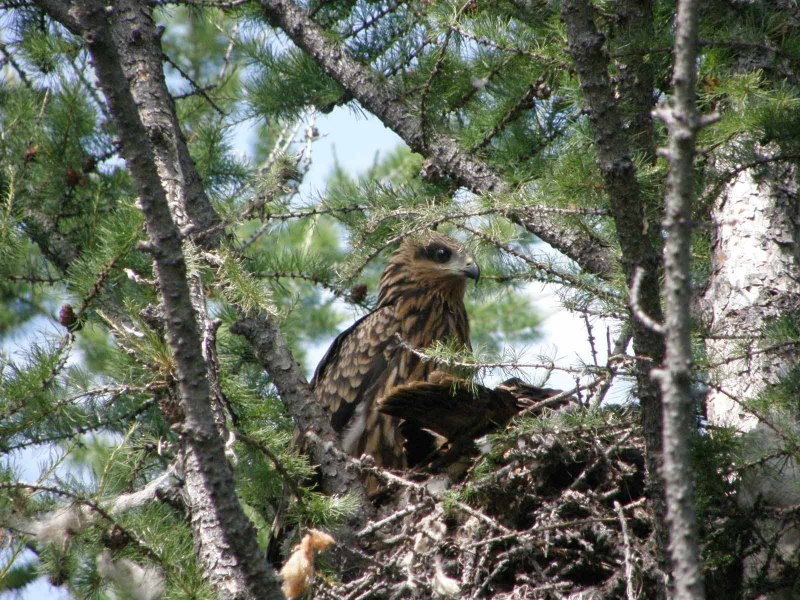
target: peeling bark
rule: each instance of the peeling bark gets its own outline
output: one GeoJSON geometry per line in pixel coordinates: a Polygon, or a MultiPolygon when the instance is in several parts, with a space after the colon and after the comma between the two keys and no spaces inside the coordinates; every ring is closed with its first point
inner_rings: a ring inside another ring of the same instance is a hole
{"type": "MultiPolygon", "coordinates": [[[[742,470],[737,484],[739,505],[763,516],[751,525],[759,533],[754,550],[743,559],[744,575],[759,582],[760,587],[773,590],[772,598],[792,596],[791,580],[783,577],[784,564],[795,564],[800,540],[793,508],[800,503],[800,467],[796,458],[797,414],[788,414],[775,406],[762,411],[752,409],[752,400],[783,380],[800,362],[797,343],[772,343],[765,334],[770,324],[786,316],[797,318],[800,301],[800,205],[797,200],[800,177],[796,165],[771,161],[780,150],[758,148],[760,168],[740,170],[717,200],[711,215],[714,231],[711,271],[702,302],[708,333],[705,339],[706,352],[711,365],[706,408],[710,425],[735,428],[743,436],[744,462],[754,466],[742,470]]],[[[726,159],[725,167],[737,168],[726,159]]]]}
{"type": "MultiPolygon", "coordinates": [[[[705,343],[709,361],[716,366],[711,373],[712,388],[707,399],[708,419],[714,425],[731,426],[742,432],[753,430],[758,421],[758,416],[744,409],[742,402],[759,394],[768,386],[779,382],[798,361],[797,348],[790,346],[765,351],[764,330],[768,324],[784,315],[795,313],[800,304],[800,208],[797,199],[799,177],[796,166],[776,163],[740,172],[719,197],[712,212],[714,232],[711,271],[702,303],[709,333],[705,343]]],[[[763,150],[761,159],[767,159],[772,152],[763,150]]]]}

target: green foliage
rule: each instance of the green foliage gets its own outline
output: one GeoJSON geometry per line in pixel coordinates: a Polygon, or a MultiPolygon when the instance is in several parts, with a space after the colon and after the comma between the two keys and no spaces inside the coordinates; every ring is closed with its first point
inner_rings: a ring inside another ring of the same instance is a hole
{"type": "Polygon", "coordinates": [[[228,302],[242,310],[244,314],[252,314],[258,312],[264,312],[268,314],[273,311],[269,301],[269,294],[263,283],[252,277],[239,259],[232,255],[225,254],[221,258],[220,268],[217,275],[222,283],[222,290],[228,302]]]}
{"type": "Polygon", "coordinates": [[[7,592],[19,591],[34,581],[38,576],[38,565],[34,562],[29,562],[18,566],[10,566],[14,563],[9,563],[7,570],[0,578],[0,591],[7,592]]]}
{"type": "Polygon", "coordinates": [[[498,294],[482,298],[480,303],[468,303],[467,309],[471,319],[471,336],[474,346],[497,350],[505,343],[522,343],[535,341],[539,338],[538,325],[538,319],[532,313],[530,302],[523,292],[498,294]]]}
{"type": "MultiPolygon", "coordinates": [[[[621,271],[601,281],[547,251],[521,224],[542,216],[593,235],[613,251],[619,244],[581,90],[565,50],[566,36],[557,2],[395,2],[331,1],[304,4],[331,42],[369,68],[422,128],[422,143],[447,135],[509,183],[506,190],[476,198],[404,146],[383,155],[361,174],[337,166],[318,197],[302,187],[320,132],[312,132],[309,113],[361,109],[346,90],[273,26],[256,3],[226,8],[174,5],[157,8],[167,83],[202,186],[226,226],[223,250],[213,253],[185,244],[191,284],[203,287],[202,309],[222,321],[215,338],[221,394],[230,405],[229,426],[249,439],[236,442],[236,490],[265,548],[274,517],[283,513],[289,525],[334,527],[359,509],[353,496],[326,498],[313,488],[315,469],[294,442],[294,425],[247,341],[229,332],[238,312],[273,316],[303,367],[346,323],[374,306],[379,275],[388,255],[407,234],[435,228],[464,242],[481,265],[482,280],[467,292],[474,352],[440,343],[424,352],[466,378],[516,372],[520,348],[540,335],[534,298],[541,281],[557,284],[565,306],[605,315],[626,314],[628,289],[621,271]],[[256,147],[242,148],[245,131],[256,147]]],[[[118,133],[94,82],[84,43],[34,7],[2,8],[0,111],[0,448],[3,452],[0,515],[4,524],[30,523],[51,510],[105,506],[156,479],[175,460],[179,446],[170,411],[176,408],[175,360],[167,343],[151,255],[138,248],[146,236],[130,175],[120,158],[118,133]],[[37,470],[38,490],[20,487],[15,465],[29,462],[28,448],[50,448],[54,457],[37,470]],[[70,304],[75,323],[58,315],[70,304]]],[[[759,161],[758,146],[777,146],[783,162],[796,166],[800,155],[800,108],[797,76],[800,42],[795,13],[770,4],[713,1],[703,5],[699,98],[702,113],[719,112],[719,122],[701,132],[695,187],[704,194],[694,216],[700,224],[738,167],[759,161]]],[[[11,527],[15,548],[29,542],[38,558],[23,564],[15,553],[1,568],[3,591],[20,589],[40,572],[78,597],[109,597],[112,591],[97,562],[104,549],[167,574],[166,598],[211,597],[193,553],[190,529],[181,508],[164,499],[92,522],[57,545],[11,527]]],[[[747,518],[734,507],[731,473],[743,468],[747,451],[725,430],[695,439],[699,513],[708,526],[705,552],[709,568],[721,572],[735,564],[749,539],[737,529],[747,518]]],[[[652,31],[627,31],[617,3],[595,1],[615,86],[633,63],[652,68],[654,99],[668,96],[675,3],[655,2],[652,31]]],[[[625,412],[587,410],[541,418],[521,418],[507,431],[489,437],[493,450],[474,465],[472,483],[489,478],[516,437],[582,431],[608,432],[631,419],[625,412]]],[[[658,247],[667,162],[632,149],[649,234],[658,247]]],[[[794,370],[750,402],[750,409],[796,416],[800,377],[794,370]]],[[[710,270],[711,228],[699,227],[694,239],[695,281],[702,286],[710,270]]],[[[796,320],[786,313],[765,331],[765,344],[798,344],[796,320]]],[[[784,427],[783,455],[796,457],[799,440],[791,427],[784,427]]],[[[707,367],[699,334],[694,359],[699,371],[707,367]]],[[[472,500],[468,484],[443,504],[472,500]]],[[[653,124],[654,145],[664,145],[664,127],[653,124]]],[[[619,108],[625,119],[634,112],[621,98],[619,108]]]]}
{"type": "Polygon", "coordinates": [[[258,67],[252,79],[247,85],[246,89],[254,115],[264,116],[268,115],[283,118],[294,118],[302,114],[306,106],[314,105],[329,110],[341,101],[344,91],[340,86],[323,74],[315,62],[306,54],[296,49],[279,51],[274,47],[278,44],[264,43],[263,38],[255,37],[253,41],[244,45],[243,51],[248,57],[253,67],[258,67]]]}
{"type": "Polygon", "coordinates": [[[356,514],[360,507],[357,497],[353,493],[342,496],[328,496],[314,492],[304,495],[303,504],[296,504],[297,514],[292,517],[305,526],[313,527],[334,528],[343,523],[356,514]]]}

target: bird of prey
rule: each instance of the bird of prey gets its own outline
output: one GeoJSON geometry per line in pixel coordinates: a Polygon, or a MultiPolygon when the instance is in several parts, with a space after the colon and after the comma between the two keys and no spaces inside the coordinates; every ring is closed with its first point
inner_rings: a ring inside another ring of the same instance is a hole
{"type": "Polygon", "coordinates": [[[390,258],[379,282],[377,307],[336,338],[319,364],[311,382],[317,399],[330,410],[332,427],[341,437],[343,449],[351,455],[371,454],[379,466],[398,468],[413,466],[435,449],[435,437],[420,424],[407,422],[377,410],[377,401],[398,385],[427,380],[437,369],[435,362],[422,360],[413,349],[423,349],[435,342],[451,340],[464,347],[470,348],[469,327],[464,301],[467,279],[478,280],[480,272],[472,254],[453,239],[431,232],[405,239],[390,258]]]}
{"type": "Polygon", "coordinates": [[[430,381],[416,381],[396,387],[378,401],[378,411],[402,419],[410,426],[416,426],[432,432],[448,441],[428,457],[432,468],[444,467],[460,459],[462,455],[472,449],[475,439],[507,424],[513,417],[522,412],[537,416],[547,409],[555,410],[561,409],[575,401],[574,397],[565,395],[561,390],[533,386],[516,377],[508,379],[493,389],[470,381],[461,380],[445,375],[431,377],[430,381]]]}

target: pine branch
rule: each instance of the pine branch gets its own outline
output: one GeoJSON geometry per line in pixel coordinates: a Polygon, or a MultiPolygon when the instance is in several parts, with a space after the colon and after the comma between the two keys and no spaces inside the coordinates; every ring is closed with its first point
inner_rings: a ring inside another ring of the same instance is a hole
{"type": "Polygon", "coordinates": [[[0,275],[3,280],[11,282],[23,282],[33,284],[42,284],[51,285],[63,282],[65,278],[57,276],[43,276],[32,274],[8,274],[6,275],[0,275]]]}
{"type": "MultiPolygon", "coordinates": [[[[145,556],[176,576],[174,564],[162,556],[157,549],[151,547],[123,525],[115,517],[115,508],[107,509],[96,501],[87,498],[81,494],[70,491],[62,487],[57,487],[48,485],[19,482],[0,483],[0,489],[11,490],[25,490],[36,493],[45,493],[66,498],[83,508],[79,509],[71,507],[65,510],[78,510],[91,509],[84,519],[85,527],[96,521],[95,513],[97,515],[114,528],[126,542],[132,544],[145,556]]],[[[64,535],[72,535],[80,532],[67,530],[64,535]]],[[[26,534],[30,532],[19,531],[26,534]]]]}
{"type": "Polygon", "coordinates": [[[609,376],[602,385],[598,389],[590,404],[593,407],[600,406],[604,400],[621,366],[618,357],[623,356],[631,340],[631,330],[629,321],[625,321],[622,326],[613,348],[609,347],[608,352],[607,368],[609,372],[609,376]]]}
{"type": "MultiPolygon", "coordinates": [[[[632,145],[622,126],[622,122],[608,72],[609,58],[603,46],[605,37],[595,27],[595,10],[588,0],[565,0],[562,4],[562,18],[566,25],[568,49],[575,63],[582,92],[588,108],[597,155],[597,164],[603,179],[622,252],[622,264],[628,286],[632,286],[635,272],[640,268],[644,270],[638,299],[644,312],[658,322],[662,320],[658,282],[660,267],[660,256],[647,233],[643,201],[629,149],[632,145]]],[[[651,487],[659,525],[664,512],[663,495],[658,475],[662,451],[660,390],[646,371],[640,369],[637,378],[651,487]]],[[[636,354],[653,358],[659,365],[665,355],[663,338],[634,317],[632,334],[636,354]]],[[[664,537],[662,524],[659,531],[659,537],[664,537]]]]}
{"type": "MultiPolygon", "coordinates": [[[[38,385],[38,391],[47,391],[52,387],[57,378],[61,375],[69,360],[70,356],[75,340],[74,334],[70,332],[65,335],[51,351],[52,356],[57,358],[53,366],[38,385]]],[[[3,407],[0,417],[5,419],[23,411],[29,406],[29,399],[27,396],[14,403],[10,403],[3,407]]],[[[59,408],[72,402],[74,399],[64,399],[49,407],[45,413],[37,415],[39,418],[43,418],[58,411],[59,408]]],[[[11,366],[19,373],[19,369],[15,367],[13,362],[5,360],[11,366]]]]}
{"type": "MultiPolygon", "coordinates": [[[[324,215],[347,214],[353,212],[362,212],[366,208],[359,205],[355,205],[350,207],[334,208],[324,208],[318,209],[314,208],[305,210],[301,209],[285,213],[265,214],[259,217],[263,223],[243,242],[237,248],[238,253],[243,253],[250,247],[256,243],[263,235],[269,231],[275,221],[283,222],[291,219],[311,217],[324,215]]],[[[256,207],[251,205],[245,212],[245,216],[251,216],[256,211],[256,207]]]]}
{"type": "Polygon", "coordinates": [[[613,291],[596,285],[591,285],[583,278],[562,270],[558,270],[547,264],[536,260],[525,254],[481,231],[467,225],[459,223],[457,227],[469,232],[474,236],[494,246],[505,253],[526,263],[538,272],[550,275],[546,280],[574,287],[578,289],[588,289],[599,298],[603,298],[607,302],[618,304],[621,299],[614,295],[613,291]]]}
{"type": "MultiPolygon", "coordinates": [[[[643,155],[648,162],[655,162],[655,147],[654,130],[651,112],[655,104],[653,65],[644,55],[644,51],[616,54],[616,86],[619,96],[618,103],[628,109],[622,117],[624,127],[631,146],[631,152],[643,155]]],[[[635,49],[638,40],[644,39],[651,41],[654,37],[652,0],[618,0],[610,6],[615,10],[616,21],[620,31],[617,36],[620,46],[627,48],[633,45],[635,49]]]]}
{"type": "MultiPolygon", "coordinates": [[[[419,110],[419,115],[422,139],[426,140],[429,139],[427,112],[427,102],[433,82],[440,72],[444,61],[452,32],[449,29],[445,34],[444,39],[438,49],[436,61],[419,93],[420,97],[419,110]]],[[[459,15],[466,6],[466,3],[459,11],[459,15]]]]}
{"type": "Polygon", "coordinates": [[[327,290],[337,297],[366,309],[371,309],[374,307],[362,299],[357,298],[357,294],[353,294],[352,290],[348,290],[337,285],[321,277],[308,273],[289,271],[256,272],[253,276],[260,279],[290,279],[306,281],[327,290]]]}
{"type": "Polygon", "coordinates": [[[235,435],[238,440],[245,444],[254,448],[265,455],[272,463],[275,469],[280,475],[291,491],[296,501],[302,504],[302,495],[297,481],[288,472],[276,454],[265,444],[256,439],[246,435],[240,432],[236,432],[235,435]]]}
{"type": "Polygon", "coordinates": [[[192,87],[191,91],[184,95],[173,97],[176,99],[197,95],[201,97],[221,116],[226,116],[226,114],[207,93],[207,90],[212,89],[217,86],[200,86],[190,75],[164,52],[163,59],[179,73],[192,87]]]}
{"type": "Polygon", "coordinates": [[[62,272],[66,273],[71,265],[76,261],[79,255],[78,251],[64,235],[59,232],[57,225],[49,215],[35,208],[28,208],[24,220],[27,232],[39,248],[44,256],[62,272]]]}
{"type": "MultiPolygon", "coordinates": [[[[401,346],[424,361],[431,361],[448,368],[461,368],[471,370],[499,370],[505,373],[520,373],[526,369],[543,369],[548,372],[557,371],[577,376],[592,375],[603,380],[607,375],[607,368],[588,365],[577,367],[558,366],[553,362],[523,362],[515,360],[483,361],[476,357],[470,356],[465,360],[463,355],[453,355],[451,349],[436,346],[427,348],[418,348],[399,338],[398,334],[398,341],[401,346]]],[[[574,393],[574,390],[570,392],[564,392],[565,398],[574,393]]],[[[594,383],[579,389],[598,385],[594,383]]]]}
{"type": "Polygon", "coordinates": [[[238,425],[238,417],[223,389],[219,373],[219,359],[217,349],[217,333],[223,321],[219,319],[206,319],[203,335],[203,352],[208,362],[207,370],[212,401],[211,405],[217,429],[223,438],[227,438],[229,434],[227,429],[226,416],[234,426],[238,425]]]}
{"type": "Polygon", "coordinates": [[[539,81],[534,82],[517,102],[510,106],[506,113],[500,118],[489,132],[478,142],[471,147],[469,151],[471,154],[477,152],[491,143],[491,141],[501,133],[506,126],[520,118],[525,111],[533,109],[533,102],[535,99],[546,100],[550,98],[550,89],[541,78],[539,81]]]}
{"type": "MultiPolygon", "coordinates": [[[[429,139],[427,111],[427,102],[434,79],[438,76],[443,66],[453,30],[448,28],[439,47],[436,60],[420,93],[419,110],[419,115],[422,138],[427,141],[429,139]]],[[[457,23],[467,8],[472,4],[473,0],[465,0],[452,19],[457,23]]]]}
{"type": "MultiPolygon", "coordinates": [[[[150,243],[147,248],[153,255],[165,314],[167,337],[173,351],[180,405],[185,416],[180,428],[185,449],[184,466],[187,493],[191,507],[193,529],[201,560],[222,598],[282,597],[275,575],[260,556],[253,527],[246,518],[235,494],[232,474],[225,456],[223,441],[217,431],[211,407],[205,361],[182,248],[182,237],[170,208],[198,233],[205,233],[220,221],[205,195],[199,177],[189,157],[162,74],[160,36],[149,13],[137,2],[116,2],[112,16],[103,4],[87,2],[74,10],[56,0],[42,0],[44,9],[86,41],[100,82],[119,130],[123,153],[136,185],[150,243]],[[226,555],[235,557],[234,561],[225,560],[226,555]]],[[[218,239],[219,232],[200,239],[218,239]]]]}
{"type": "MultiPolygon", "coordinates": [[[[127,127],[144,126],[146,143],[154,153],[159,178],[163,183],[167,198],[173,211],[179,217],[178,226],[184,229],[190,221],[192,226],[191,233],[197,238],[208,237],[212,242],[221,236],[220,220],[205,194],[202,182],[191,160],[184,136],[177,124],[174,104],[163,77],[149,77],[133,76],[126,80],[124,74],[120,73],[114,83],[119,87],[127,81],[134,102],[142,108],[148,119],[140,119],[135,112],[114,115],[117,120],[125,119],[127,127]]],[[[160,74],[163,70],[160,35],[148,11],[143,13],[135,26],[131,25],[131,38],[125,41],[125,45],[136,44],[137,52],[121,53],[118,58],[121,71],[133,74],[149,73],[160,74]]],[[[76,21],[75,13],[58,0],[42,0],[41,6],[76,35],[83,35],[82,23],[76,21]]],[[[99,19],[95,12],[103,10],[111,20],[124,13],[124,6],[114,7],[109,11],[96,5],[92,5],[85,11],[99,19]]],[[[90,50],[92,40],[87,40],[90,50]]]]}
{"type": "Polygon", "coordinates": [[[349,31],[346,37],[354,38],[361,33],[374,26],[382,19],[386,16],[396,11],[407,0],[396,0],[389,4],[383,9],[380,10],[368,19],[363,20],[361,24],[349,31]]]}
{"type": "MultiPolygon", "coordinates": [[[[149,15],[133,5],[124,5],[132,11],[130,21],[121,18],[113,21],[120,29],[113,40],[105,36],[108,16],[104,9],[86,11],[86,19],[93,19],[89,47],[93,55],[98,75],[116,120],[126,160],[139,190],[141,201],[162,197],[166,191],[168,215],[162,214],[160,204],[151,205],[148,228],[152,226],[150,250],[162,254],[160,236],[174,246],[166,256],[155,255],[157,260],[182,260],[180,243],[185,235],[195,233],[193,241],[209,252],[218,249],[221,241],[221,221],[205,195],[196,169],[190,158],[162,74],[159,36],[149,15]],[[117,56],[115,47],[129,48],[131,38],[141,41],[128,52],[117,56]],[[169,229],[172,218],[183,227],[181,231],[169,229]],[[152,137],[156,148],[155,159],[150,151],[152,137]],[[142,60],[151,66],[142,69],[142,60]]],[[[345,464],[329,449],[338,443],[327,415],[315,400],[302,372],[292,356],[272,315],[262,313],[250,315],[241,309],[239,322],[234,329],[245,334],[278,390],[282,400],[300,429],[316,431],[324,443],[311,445],[312,460],[321,465],[322,490],[332,494],[355,493],[362,503],[366,517],[370,506],[358,475],[346,469],[345,464]]],[[[171,270],[165,282],[159,274],[159,284],[164,294],[186,292],[185,302],[192,296],[181,284],[181,268],[171,270]],[[164,284],[169,284],[171,292],[164,292],[164,284]]],[[[201,380],[205,390],[185,390],[199,395],[188,398],[208,400],[207,382],[204,373],[201,380]]],[[[201,358],[191,369],[198,378],[206,362],[201,358]]],[[[252,537],[235,534],[233,541],[245,543],[251,541],[252,537]]],[[[246,565],[257,557],[257,552],[252,552],[241,564],[246,565]]],[[[212,541],[224,542],[228,536],[219,533],[212,541]]],[[[66,17],[67,23],[82,31],[83,23],[76,24],[66,17]]],[[[260,568],[258,564],[251,573],[258,575],[260,568]]],[[[175,309],[187,310],[186,306],[179,304],[175,309]]],[[[115,11],[123,11],[124,7],[115,5],[115,11]]],[[[178,312],[174,317],[189,317],[178,312]]]]}
{"type": "Polygon", "coordinates": [[[691,392],[691,364],[692,348],[690,314],[692,295],[691,253],[692,249],[692,211],[695,144],[697,133],[708,119],[702,119],[698,113],[696,99],[699,17],[700,7],[695,0],[679,0],[677,10],[675,52],[673,75],[673,97],[668,107],[663,107],[658,113],[665,123],[669,133],[668,155],[670,168],[667,178],[664,225],[667,235],[664,252],[666,327],[666,354],[663,367],[652,372],[660,382],[663,396],[664,475],[675,598],[679,600],[700,600],[705,597],[694,502],[693,468],[689,449],[693,428],[693,404],[691,392]]]}
{"type": "Polygon", "coordinates": [[[224,0],[149,0],[149,4],[155,6],[175,5],[180,6],[189,6],[205,8],[231,9],[240,7],[248,4],[251,0],[232,0],[228,1],[224,0]]]}
{"type": "Polygon", "coordinates": [[[66,366],[68,360],[75,340],[74,334],[68,333],[61,341],[55,353],[60,356],[53,368],[41,383],[41,389],[45,390],[50,387],[55,380],[61,373],[66,366]]]}
{"type": "Polygon", "coordinates": [[[464,38],[473,41],[478,44],[497,51],[532,58],[538,63],[543,64],[551,64],[557,67],[563,67],[565,65],[556,61],[552,58],[539,53],[533,52],[524,48],[509,47],[495,42],[487,38],[468,31],[461,26],[456,22],[447,25],[448,28],[457,33],[464,38]]]}
{"type": "Polygon", "coordinates": [[[300,208],[284,213],[266,213],[261,219],[267,221],[286,221],[292,219],[298,219],[326,215],[347,214],[353,212],[365,212],[367,207],[360,205],[352,205],[354,206],[323,208],[312,208],[306,209],[300,208]]]}
{"type": "MultiPolygon", "coordinates": [[[[361,62],[374,64],[378,70],[385,63],[394,63],[393,68],[403,65],[408,66],[408,55],[403,54],[404,37],[413,38],[417,35],[425,35],[420,32],[423,13],[407,7],[402,19],[399,18],[391,21],[389,25],[381,29],[377,29],[371,36],[364,36],[359,41],[358,36],[351,36],[344,31],[341,36],[342,42],[350,42],[349,46],[354,57],[361,62]]],[[[383,20],[378,20],[364,31],[381,24],[383,20]]],[[[402,1],[401,6],[408,3],[402,1]]]]}
{"type": "Polygon", "coordinates": [[[395,76],[398,72],[403,71],[429,46],[434,43],[432,39],[425,39],[418,44],[415,48],[404,57],[402,61],[398,61],[395,65],[388,69],[382,72],[382,76],[387,80],[395,76]]]}
{"type": "MultiPolygon", "coordinates": [[[[158,399],[154,397],[144,402],[136,408],[121,415],[117,414],[107,418],[100,419],[71,428],[68,432],[61,434],[38,436],[27,435],[27,440],[18,443],[6,445],[0,442],[0,447],[3,451],[8,453],[33,446],[43,445],[61,442],[74,439],[78,436],[94,431],[101,431],[128,421],[142,414],[157,404],[158,399]]],[[[69,398],[70,404],[77,397],[69,398]]],[[[84,393],[80,397],[86,397],[89,393],[84,393]]],[[[59,406],[66,403],[60,402],[59,406]]]]}
{"type": "MultiPolygon", "coordinates": [[[[429,137],[424,136],[419,120],[396,98],[383,80],[348,55],[345,50],[331,43],[316,24],[294,3],[284,0],[260,0],[268,20],[281,28],[293,41],[316,61],[327,75],[334,79],[366,109],[371,112],[405,141],[411,149],[427,157],[439,171],[452,177],[457,183],[478,194],[506,191],[509,185],[485,163],[459,148],[455,140],[437,132],[431,132],[429,137]]],[[[577,231],[544,216],[518,221],[529,231],[574,260],[588,272],[605,278],[614,272],[612,259],[604,245],[588,230],[577,231]]]]}
{"type": "Polygon", "coordinates": [[[451,103],[447,110],[448,115],[456,112],[462,109],[468,105],[470,101],[474,98],[483,90],[485,86],[494,81],[508,65],[511,61],[513,57],[507,57],[500,61],[487,73],[483,75],[482,80],[486,85],[471,85],[468,91],[459,99],[451,103]]]}
{"type": "Polygon", "coordinates": [[[86,73],[90,73],[86,59],[83,59],[80,66],[73,61],[68,62],[75,76],[81,83],[85,91],[92,99],[94,105],[103,115],[107,121],[111,121],[111,116],[108,111],[108,107],[101,97],[94,82],[89,81],[86,73]]]}
{"type": "Polygon", "coordinates": [[[232,333],[244,336],[252,345],[257,359],[266,366],[272,381],[281,394],[281,398],[299,429],[307,434],[312,433],[310,450],[313,461],[320,466],[322,492],[329,494],[343,495],[349,492],[357,494],[360,498],[365,516],[370,512],[370,504],[366,497],[358,474],[348,467],[343,453],[338,450],[338,440],[329,424],[330,420],[324,409],[315,399],[299,367],[290,352],[283,336],[274,321],[260,319],[256,317],[241,317],[231,328],[232,333]]]}
{"type": "MultiPolygon", "coordinates": [[[[232,28],[229,35],[229,42],[223,58],[223,63],[217,75],[217,79],[220,83],[221,86],[226,80],[228,71],[230,68],[233,51],[238,41],[239,29],[240,25],[237,22],[232,28]]],[[[217,84],[211,84],[216,86],[217,84]]]]}
{"type": "MultiPolygon", "coordinates": [[[[15,58],[8,50],[8,45],[4,43],[0,43],[0,54],[3,58],[4,61],[11,65],[22,83],[28,88],[32,88],[32,83],[27,75],[15,58]]],[[[11,6],[4,5],[3,8],[7,9],[28,7],[34,5],[31,3],[24,3],[11,3],[11,6]]]]}

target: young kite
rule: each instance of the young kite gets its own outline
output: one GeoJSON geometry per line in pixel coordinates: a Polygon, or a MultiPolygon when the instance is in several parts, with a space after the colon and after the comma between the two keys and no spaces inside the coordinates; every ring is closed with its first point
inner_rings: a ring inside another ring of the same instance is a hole
{"type": "Polygon", "coordinates": [[[319,364],[312,380],[316,397],[331,412],[332,427],[340,434],[344,450],[354,456],[371,454],[379,466],[395,468],[410,467],[429,456],[436,448],[436,438],[418,424],[379,412],[377,402],[395,387],[417,381],[428,381],[437,369],[436,362],[422,360],[412,349],[423,349],[438,341],[451,340],[470,349],[469,325],[464,303],[467,279],[478,280],[480,272],[472,254],[451,238],[435,233],[407,238],[390,258],[379,282],[377,307],[337,337],[319,364]]]}

